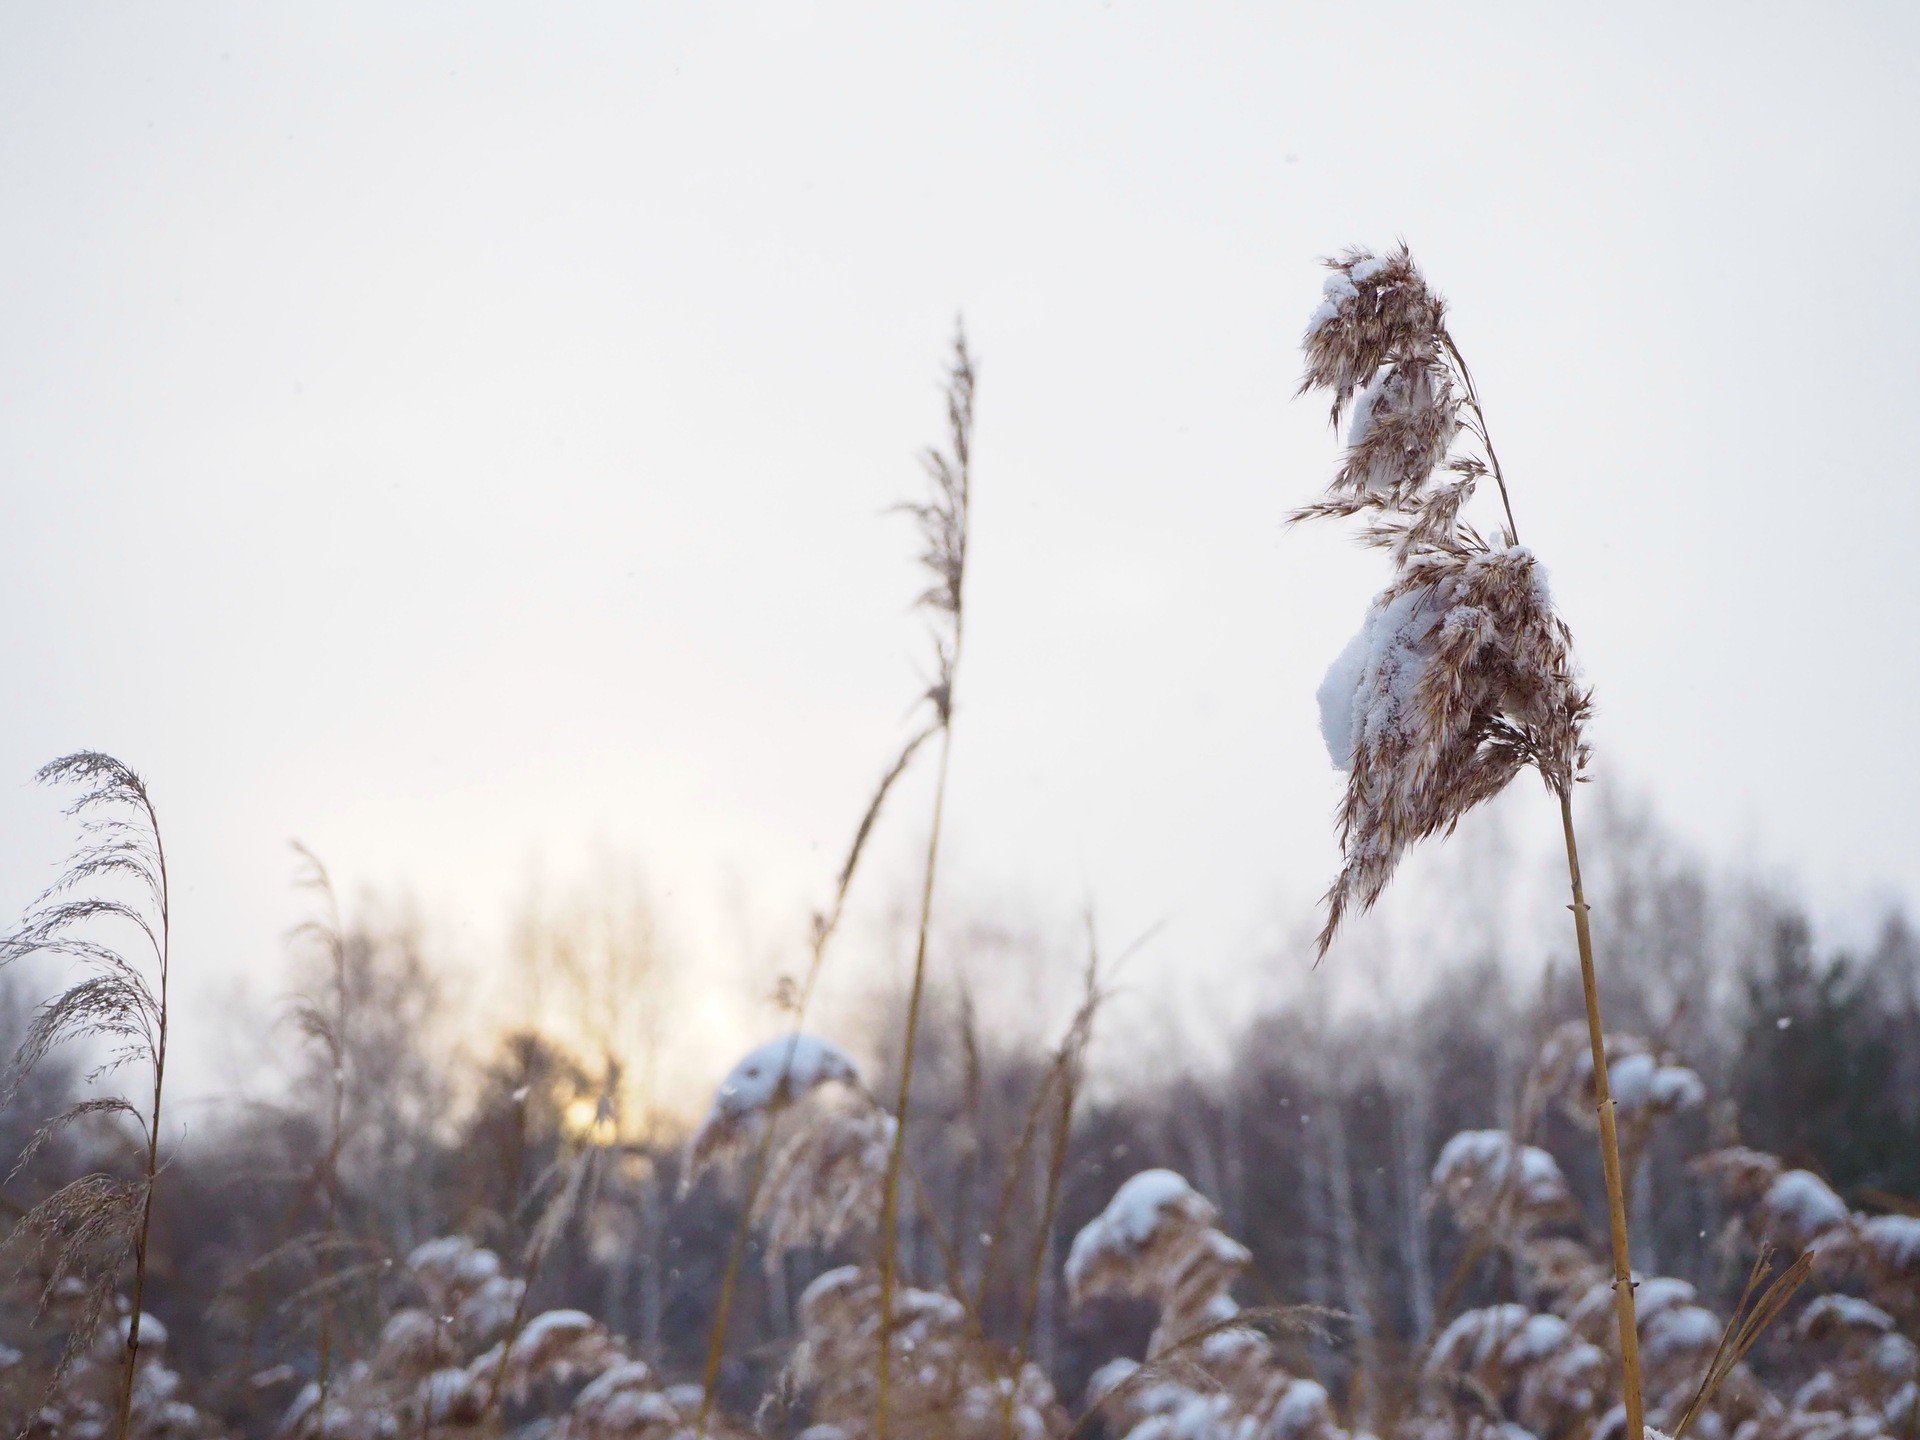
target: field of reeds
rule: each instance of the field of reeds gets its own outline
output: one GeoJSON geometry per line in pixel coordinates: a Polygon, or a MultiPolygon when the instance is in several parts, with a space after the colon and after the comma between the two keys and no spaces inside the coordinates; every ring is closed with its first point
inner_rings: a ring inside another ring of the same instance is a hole
{"type": "MultiPolygon", "coordinates": [[[[185,1142],[167,1105],[176,992],[163,792],[115,757],[79,751],[41,773],[71,799],[78,845],[64,873],[5,941],[0,1037],[13,1061],[0,1106],[7,1236],[0,1278],[0,1415],[13,1432],[56,1440],[247,1435],[333,1440],[517,1435],[584,1440],[710,1435],[1182,1440],[1633,1440],[1637,1428],[1710,1440],[1917,1440],[1920,1414],[1920,940],[1896,914],[1862,954],[1823,949],[1798,905],[1770,889],[1715,877],[1664,838],[1650,813],[1589,796],[1589,682],[1523,533],[1526,483],[1501,471],[1492,418],[1435,292],[1404,251],[1338,255],[1306,334],[1304,387],[1329,397],[1342,445],[1331,486],[1295,518],[1357,525],[1392,577],[1318,690],[1329,759],[1348,779],[1317,954],[1339,967],[1341,926],[1381,897],[1402,857],[1517,781],[1540,780],[1556,805],[1567,909],[1564,938],[1545,962],[1501,947],[1399,958],[1433,974],[1418,996],[1351,1012],[1278,1008],[1190,1070],[1099,1075],[1089,1059],[1125,960],[1086,931],[1078,1008],[1044,1046],[986,1026],[936,923],[949,749],[966,738],[964,648],[978,374],[963,336],[947,364],[945,432],[924,457],[925,489],[899,508],[920,539],[930,648],[913,724],[848,811],[846,855],[768,1012],[767,1037],[722,1075],[691,1122],[632,1102],[646,1047],[632,1026],[449,1044],[432,1023],[444,986],[417,928],[343,905],[319,856],[299,855],[310,915],[286,962],[296,1082],[273,1102],[199,1110],[185,1142]],[[909,982],[860,1033],[821,1033],[815,996],[874,848],[918,844],[906,931],[909,982]],[[930,772],[932,813],[903,819],[896,782],[930,772]]],[[[606,1017],[650,984],[645,932],[611,917],[568,934],[528,935],[525,957],[606,1017]]],[[[1502,857],[1457,841],[1469,871],[1502,857]]]]}

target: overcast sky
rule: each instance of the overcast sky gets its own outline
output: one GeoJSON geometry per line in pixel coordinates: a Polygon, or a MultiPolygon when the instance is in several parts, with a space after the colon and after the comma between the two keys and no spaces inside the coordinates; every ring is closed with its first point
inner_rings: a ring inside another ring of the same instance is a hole
{"type": "MultiPolygon", "coordinates": [[[[1677,831],[1712,856],[1782,869],[1834,914],[1920,890],[1920,766],[1914,763],[1920,510],[1908,417],[1920,384],[1919,9],[1898,5],[1595,6],[352,4],[322,5],[7,5],[0,16],[0,902],[11,912],[48,878],[66,836],[30,772],[67,749],[107,747],[149,776],[174,852],[183,984],[274,993],[297,896],[286,840],[313,845],[349,887],[412,888],[451,945],[486,953],[536,869],[558,886],[600,854],[643,865],[678,940],[721,994],[799,939],[923,677],[913,536],[885,507],[918,492],[917,449],[940,436],[939,373],[957,311],[980,357],[972,604],[950,799],[953,904],[1058,927],[1089,901],[1115,942],[1163,919],[1147,966],[1222,979],[1306,960],[1273,944],[1332,876],[1335,796],[1312,695],[1384,571],[1330,528],[1283,529],[1336,459],[1321,403],[1291,398],[1321,253],[1405,237],[1441,290],[1485,396],[1524,538],[1545,560],[1598,696],[1597,768],[1649,793],[1677,831]]],[[[900,795],[862,901],[874,912],[897,900],[926,825],[923,787],[900,795]]]]}

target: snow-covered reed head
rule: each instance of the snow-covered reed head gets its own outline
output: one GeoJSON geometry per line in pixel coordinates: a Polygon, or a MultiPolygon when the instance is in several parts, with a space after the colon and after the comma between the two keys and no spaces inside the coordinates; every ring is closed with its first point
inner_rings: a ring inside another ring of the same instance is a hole
{"type": "Polygon", "coordinates": [[[1574,1212],[1572,1194],[1556,1160],[1544,1149],[1518,1142],[1504,1130],[1478,1130],[1458,1132],[1443,1147],[1433,1167],[1430,1195],[1445,1202],[1463,1229],[1492,1231],[1519,1237],[1574,1212]]]}
{"type": "Polygon", "coordinates": [[[705,1120],[691,1141],[684,1183],[689,1186],[711,1165],[739,1152],[784,1110],[824,1086],[835,1083],[857,1087],[861,1083],[857,1066],[841,1047],[811,1034],[796,1032],[768,1041],[742,1056],[720,1085],[705,1120]]]}
{"type": "Polygon", "coordinates": [[[970,460],[976,375],[963,328],[957,326],[946,390],[949,430],[948,448],[928,448],[921,457],[930,485],[927,499],[898,507],[918,521],[922,544],[920,560],[931,582],[918,601],[933,614],[936,676],[927,693],[941,725],[951,720],[952,688],[964,625],[964,596],[970,525],[970,460]]]}
{"type": "Polygon", "coordinates": [[[794,1125],[771,1153],[748,1218],[764,1231],[764,1262],[770,1266],[780,1263],[789,1252],[805,1247],[830,1248],[854,1235],[873,1231],[879,1221],[888,1150],[895,1136],[895,1120],[863,1091],[843,1091],[810,1102],[804,1123],[794,1125]]]}
{"type": "MultiPolygon", "coordinates": [[[[1644,1144],[1657,1120],[1702,1106],[1706,1099],[1706,1086],[1696,1071],[1656,1051],[1644,1038],[1629,1034],[1609,1033],[1603,1039],[1611,1093],[1621,1125],[1635,1144],[1644,1144]]],[[[1522,1130],[1537,1122],[1547,1106],[1554,1103],[1572,1122],[1588,1130],[1598,1129],[1597,1088],[1585,1022],[1574,1020],[1557,1027],[1542,1047],[1528,1075],[1521,1100],[1522,1130]]]]}
{"type": "Polygon", "coordinates": [[[1138,1173],[1119,1188],[1104,1211],[1079,1231],[1063,1269],[1072,1298],[1079,1303],[1103,1295],[1149,1297],[1188,1320],[1216,1305],[1251,1259],[1247,1250],[1218,1229],[1219,1210],[1175,1172],[1156,1168],[1138,1173]]]}
{"type": "Polygon", "coordinates": [[[1405,246],[1384,256],[1356,247],[1329,261],[1323,302],[1310,319],[1302,342],[1307,363],[1300,393],[1316,389],[1332,391],[1336,420],[1342,408],[1386,366],[1439,359],[1446,303],[1428,287],[1405,246]]]}
{"type": "Polygon", "coordinates": [[[1365,515],[1364,539],[1391,554],[1396,573],[1319,688],[1322,728],[1332,762],[1349,775],[1339,820],[1344,866],[1330,891],[1318,950],[1324,955],[1350,905],[1368,908],[1379,898],[1408,845],[1451,827],[1530,764],[1557,793],[1573,783],[1584,764],[1588,696],[1575,671],[1569,630],[1553,611],[1543,568],[1514,538],[1510,507],[1505,532],[1490,542],[1461,518],[1480,481],[1490,476],[1507,496],[1471,377],[1444,324],[1445,308],[1402,249],[1384,257],[1356,250],[1330,261],[1325,300],[1307,330],[1305,389],[1329,390],[1335,423],[1351,407],[1348,449],[1326,496],[1294,519],[1365,515]]]}
{"type": "Polygon", "coordinates": [[[764,1231],[766,1263],[774,1265],[791,1250],[807,1246],[826,1248],[877,1225],[888,1150],[895,1135],[895,1120],[872,1100],[852,1059],[838,1046],[812,1035],[797,1032],[765,1043],[741,1058],[720,1087],[707,1118],[691,1143],[683,1194],[708,1170],[753,1152],[758,1156],[750,1171],[744,1220],[764,1231]]]}
{"type": "Polygon", "coordinates": [[[1219,1228],[1219,1210],[1175,1172],[1157,1168],[1136,1174],[1119,1188],[1104,1211],[1078,1232],[1064,1269],[1071,1296],[1077,1304],[1102,1296],[1141,1297],[1157,1301],[1161,1312],[1143,1363],[1122,1357],[1103,1366],[1088,1380],[1088,1414],[1100,1413],[1110,1434],[1138,1437],[1234,1436],[1276,1440],[1348,1440],[1334,1419],[1330,1396],[1321,1384],[1288,1373],[1267,1331],[1318,1328],[1305,1309],[1245,1311],[1231,1298],[1230,1287],[1252,1261],[1248,1250],[1219,1228]]]}
{"type": "Polygon", "coordinates": [[[942,1291],[901,1288],[893,1297],[890,1325],[883,1325],[880,1280],[871,1267],[845,1266],[819,1275],[802,1295],[797,1306],[802,1338],[790,1365],[822,1440],[829,1430],[843,1440],[863,1440],[878,1433],[876,1420],[881,1403],[875,1360],[884,1329],[894,1359],[893,1378],[886,1395],[886,1433],[908,1440],[1058,1440],[1070,1426],[1042,1369],[1021,1361],[1010,1371],[995,1346],[981,1335],[960,1300],[942,1291]]]}

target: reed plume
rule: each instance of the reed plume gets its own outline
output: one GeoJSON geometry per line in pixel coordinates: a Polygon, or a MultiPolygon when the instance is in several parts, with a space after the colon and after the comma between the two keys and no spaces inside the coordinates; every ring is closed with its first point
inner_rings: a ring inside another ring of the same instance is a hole
{"type": "Polygon", "coordinates": [[[8,1094],[53,1051],[71,1042],[104,1049],[86,1079],[96,1082],[129,1066],[144,1066],[152,1081],[145,1109],[122,1095],[92,1096],[69,1106],[40,1128],[14,1168],[17,1173],[54,1134],[77,1122],[98,1117],[131,1123],[142,1145],[142,1171],[133,1181],[96,1173],[71,1181],[20,1218],[8,1243],[51,1242],[54,1258],[41,1298],[43,1308],[66,1281],[80,1280],[86,1295],[61,1365],[70,1364],[93,1337],[129,1260],[134,1274],[124,1325],[124,1354],[116,1433],[125,1438],[131,1425],[140,1351],[155,1186],[160,1169],[160,1138],[169,1023],[170,899],[166,854],[155,807],[143,781],[132,769],[105,753],[84,750],[48,763],[36,775],[38,782],[80,787],[65,813],[81,821],[82,838],[61,876],[32,903],[18,930],[0,942],[0,966],[35,955],[76,963],[83,976],[40,1007],[18,1048],[8,1094]],[[115,931],[134,940],[130,951],[99,937],[115,931]]]}
{"type": "Polygon", "coordinates": [[[886,1397],[886,1423],[892,1432],[919,1440],[1003,1440],[1009,1432],[1018,1440],[1060,1440],[1069,1428],[1045,1373],[1028,1361],[1009,1373],[992,1347],[983,1342],[962,1301],[944,1292],[902,1286],[894,1295],[891,1322],[883,1331],[878,1279],[868,1266],[846,1266],[825,1272],[811,1283],[798,1302],[803,1336],[791,1362],[791,1374],[809,1398],[816,1440],[827,1440],[828,1429],[842,1440],[861,1440],[879,1421],[879,1371],[872,1363],[873,1350],[883,1343],[894,1352],[900,1370],[886,1397]]]}
{"type": "Polygon", "coordinates": [[[1325,1386],[1287,1371],[1270,1337],[1278,1333],[1319,1333],[1334,1313],[1311,1307],[1244,1309],[1230,1296],[1231,1285],[1252,1262],[1251,1252],[1217,1227],[1220,1211],[1172,1170],[1141,1171],[1119,1187],[1104,1210],[1077,1233],[1065,1264],[1066,1281],[1076,1304],[1102,1297],[1130,1297],[1154,1301],[1160,1312],[1142,1363],[1121,1357],[1102,1366],[1089,1380],[1084,1420],[1100,1414],[1113,1434],[1190,1436],[1257,1435],[1273,1440],[1345,1440],[1325,1386]]]}
{"type": "Polygon", "coordinates": [[[881,1182],[896,1123],[870,1096],[851,1057],[830,1042],[800,1032],[759,1045],[734,1066],[690,1143],[682,1195],[711,1169],[736,1166],[743,1157],[752,1157],[752,1172],[743,1208],[744,1222],[765,1227],[767,1264],[802,1246],[830,1247],[848,1235],[877,1225],[881,1182]]]}
{"type": "MultiPolygon", "coordinates": [[[[883,774],[862,815],[837,877],[832,902],[812,917],[808,968],[797,987],[783,980],[780,998],[792,1017],[783,1060],[776,1065],[771,1053],[759,1056],[779,1097],[790,1079],[803,1092],[814,1083],[801,1074],[803,1030],[829,945],[842,920],[853,881],[889,794],[930,740],[941,737],[941,751],[898,1115],[903,1120],[923,982],[928,915],[946,779],[954,677],[960,650],[967,537],[973,372],[963,332],[957,332],[947,395],[951,444],[948,453],[930,449],[922,458],[933,484],[929,500],[899,507],[919,520],[923,542],[921,561],[934,578],[917,602],[934,613],[935,673],[922,699],[932,715],[914,731],[883,774]]],[[[760,1212],[760,1194],[773,1159],[774,1125],[762,1127],[722,1279],[703,1372],[702,1426],[710,1415],[713,1388],[724,1356],[734,1298],[750,1230],[760,1212]]],[[[882,1206],[889,1237],[896,1219],[903,1127],[888,1138],[888,1160],[882,1206]]],[[[696,1137],[687,1174],[694,1178],[708,1161],[696,1137]]],[[[884,1293],[892,1288],[892,1239],[884,1241],[884,1293]]],[[[707,1139],[724,1140],[718,1131],[707,1139]]]]}
{"type": "Polygon", "coordinates": [[[940,755],[921,893],[915,954],[894,1112],[896,1123],[884,1181],[881,1212],[878,1359],[875,1414],[877,1440],[887,1440],[892,1362],[893,1301],[897,1282],[899,1189],[908,1126],[913,1072],[925,983],[928,940],[951,747],[955,681],[964,635],[964,590],[970,527],[970,474],[975,372],[963,330],[956,333],[947,386],[948,449],[930,449],[922,458],[931,485],[927,500],[901,507],[919,522],[923,543],[921,562],[933,579],[920,601],[932,615],[936,674],[925,696],[933,708],[940,741],[940,755]]]}
{"type": "Polygon", "coordinates": [[[1302,391],[1329,391],[1334,426],[1349,415],[1346,452],[1325,497],[1292,518],[1364,517],[1363,539],[1391,556],[1394,577],[1373,603],[1363,628],[1335,662],[1319,691],[1322,728],[1332,762],[1349,777],[1338,817],[1343,866],[1328,893],[1318,952],[1324,956],[1349,909],[1374,904],[1410,844],[1453,829],[1462,817],[1531,766],[1559,802],[1581,966],[1593,1081],[1608,1199],[1629,1440],[1642,1437],[1643,1411],[1621,1158],[1570,798],[1590,754],[1584,735],[1591,700],[1575,669],[1570,631],[1553,609],[1543,568],[1519,541],[1509,493],[1473,376],[1446,323],[1446,307],[1402,247],[1384,256],[1357,248],[1328,261],[1323,303],[1308,322],[1302,391]],[[1463,518],[1464,509],[1487,478],[1497,486],[1505,527],[1488,540],[1463,518]]]}

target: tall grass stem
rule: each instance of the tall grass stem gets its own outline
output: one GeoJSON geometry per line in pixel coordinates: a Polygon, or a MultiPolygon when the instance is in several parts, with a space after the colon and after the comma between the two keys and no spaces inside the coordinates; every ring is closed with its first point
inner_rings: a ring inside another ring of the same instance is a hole
{"type": "Polygon", "coordinates": [[[1622,1167],[1616,1127],[1616,1106],[1611,1090],[1589,920],[1589,907],[1585,899],[1571,805],[1571,786],[1563,783],[1558,787],[1581,972],[1593,1068],[1614,1267],[1615,1306],[1620,1338],[1627,1440],[1644,1440],[1643,1394],[1622,1167]]]}
{"type": "Polygon", "coordinates": [[[151,1109],[147,1119],[145,1169],[140,1219],[134,1238],[135,1270],[129,1309],[124,1380],[120,1396],[118,1431],[121,1440],[129,1440],[150,1245],[153,1201],[159,1167],[158,1158],[168,1040],[168,988],[170,953],[170,898],[166,854],[156,812],[143,786],[137,792],[153,838],[158,918],[158,989],[153,1060],[153,1083],[151,1109]]]}
{"type": "Polygon", "coordinates": [[[920,912],[895,1111],[896,1123],[885,1174],[880,1225],[880,1311],[876,1429],[877,1440],[888,1440],[891,1375],[891,1343],[894,1292],[897,1284],[899,1183],[907,1136],[912,1079],[924,990],[930,921],[951,748],[951,721],[943,726],[930,833],[920,901],[920,912]]]}

